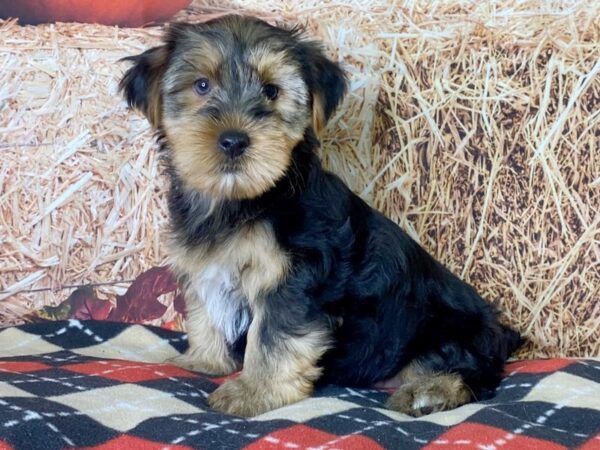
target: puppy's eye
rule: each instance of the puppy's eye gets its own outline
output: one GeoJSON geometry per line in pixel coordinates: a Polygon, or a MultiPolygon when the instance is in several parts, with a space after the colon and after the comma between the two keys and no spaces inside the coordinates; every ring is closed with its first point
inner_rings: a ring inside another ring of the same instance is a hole
{"type": "Polygon", "coordinates": [[[199,95],[206,95],[210,90],[210,83],[208,79],[206,78],[200,78],[194,82],[194,91],[199,95]]]}
{"type": "Polygon", "coordinates": [[[263,88],[263,93],[267,99],[272,101],[276,99],[278,97],[279,93],[279,89],[276,85],[272,84],[266,84],[263,88]]]}

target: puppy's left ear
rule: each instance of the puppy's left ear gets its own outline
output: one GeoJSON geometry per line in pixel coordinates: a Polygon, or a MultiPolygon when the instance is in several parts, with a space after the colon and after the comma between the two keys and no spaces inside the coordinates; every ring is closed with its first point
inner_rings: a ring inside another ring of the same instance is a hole
{"type": "Polygon", "coordinates": [[[120,83],[119,87],[130,107],[134,107],[143,113],[154,128],[159,128],[162,117],[162,103],[161,82],[166,70],[168,58],[168,51],[166,45],[162,45],[150,49],[138,55],[124,58],[122,60],[133,62],[133,66],[128,69],[120,83]]]}
{"type": "Polygon", "coordinates": [[[299,46],[299,50],[302,67],[311,96],[312,106],[312,116],[313,128],[318,135],[325,126],[327,122],[345,95],[347,88],[346,74],[337,63],[335,63],[326,57],[320,45],[314,42],[308,42],[304,41],[299,46]]]}

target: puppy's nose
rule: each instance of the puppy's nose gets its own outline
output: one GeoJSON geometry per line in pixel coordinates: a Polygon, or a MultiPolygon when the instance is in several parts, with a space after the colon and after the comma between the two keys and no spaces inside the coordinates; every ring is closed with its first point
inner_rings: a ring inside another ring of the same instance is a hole
{"type": "Polygon", "coordinates": [[[247,134],[243,132],[235,130],[229,130],[222,133],[218,141],[219,148],[228,156],[232,158],[238,157],[244,153],[250,144],[250,140],[247,134]]]}

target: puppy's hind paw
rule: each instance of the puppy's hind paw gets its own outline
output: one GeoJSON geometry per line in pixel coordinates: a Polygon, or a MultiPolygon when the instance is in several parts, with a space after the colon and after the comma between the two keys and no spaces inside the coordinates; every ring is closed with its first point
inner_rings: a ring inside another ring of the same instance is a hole
{"type": "Polygon", "coordinates": [[[462,405],[470,401],[471,395],[470,391],[462,379],[459,374],[439,374],[426,379],[421,382],[411,382],[402,386],[395,392],[390,397],[386,403],[386,408],[400,412],[411,416],[418,417],[436,412],[450,410],[462,405]]]}

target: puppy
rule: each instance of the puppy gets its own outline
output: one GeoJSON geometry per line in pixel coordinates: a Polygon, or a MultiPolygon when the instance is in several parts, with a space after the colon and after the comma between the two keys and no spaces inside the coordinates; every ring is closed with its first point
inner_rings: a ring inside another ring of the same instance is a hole
{"type": "Polygon", "coordinates": [[[316,154],[319,143],[316,137],[341,101],[346,90],[344,73],[338,65],[326,58],[319,44],[305,39],[297,29],[280,29],[252,17],[230,16],[199,24],[174,24],[167,31],[162,45],[127,59],[133,63],[119,85],[129,104],[143,112],[157,131],[170,181],[169,207],[171,216],[170,253],[186,299],[189,348],[176,362],[182,366],[211,375],[225,375],[237,370],[243,359],[242,375],[223,384],[207,399],[211,407],[233,415],[252,416],[307,398],[319,382],[361,387],[383,382],[399,387],[386,404],[389,408],[415,416],[453,408],[470,401],[491,398],[501,378],[504,362],[520,343],[520,335],[499,323],[496,312],[471,287],[454,276],[393,223],[353,194],[338,177],[324,170],[316,154]]]}

